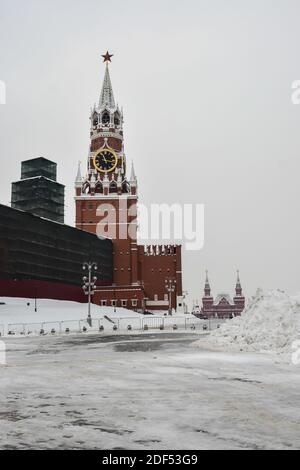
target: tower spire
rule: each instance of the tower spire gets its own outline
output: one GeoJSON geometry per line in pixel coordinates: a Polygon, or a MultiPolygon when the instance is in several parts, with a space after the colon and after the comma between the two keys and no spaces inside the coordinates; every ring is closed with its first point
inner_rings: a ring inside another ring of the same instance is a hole
{"type": "Polygon", "coordinates": [[[81,167],[81,163],[79,160],[78,165],[77,175],[76,178],[75,183],[77,183],[81,184],[82,182],[81,167]]]}
{"type": "Polygon", "coordinates": [[[237,296],[241,296],[242,294],[242,289],[240,281],[239,272],[239,270],[237,270],[237,274],[236,287],[235,289],[236,293],[237,296]]]}
{"type": "Polygon", "coordinates": [[[208,270],[206,270],[206,276],[204,292],[205,296],[208,296],[209,297],[211,293],[210,282],[209,284],[208,274],[208,270]]]}
{"type": "Polygon", "coordinates": [[[130,181],[132,182],[136,182],[136,176],[134,166],[133,160],[131,163],[131,174],[130,181]]]}
{"type": "Polygon", "coordinates": [[[105,72],[101,93],[99,103],[99,108],[103,108],[108,107],[109,109],[113,109],[116,107],[112,88],[108,64],[111,60],[112,55],[107,52],[104,56],[103,54],[102,57],[104,57],[105,67],[105,72]]]}

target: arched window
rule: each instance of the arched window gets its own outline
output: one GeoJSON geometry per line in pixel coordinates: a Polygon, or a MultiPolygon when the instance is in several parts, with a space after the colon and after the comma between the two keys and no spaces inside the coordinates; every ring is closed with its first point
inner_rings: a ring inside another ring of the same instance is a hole
{"type": "Polygon", "coordinates": [[[110,122],[110,116],[108,112],[106,110],[102,115],[102,124],[104,125],[108,125],[110,122]]]}
{"type": "Polygon", "coordinates": [[[96,184],[95,189],[95,193],[103,193],[103,186],[101,182],[99,180],[96,184]]]}
{"type": "Polygon", "coordinates": [[[86,182],[83,187],[82,191],[84,194],[88,194],[90,192],[90,188],[89,183],[86,182]]]}
{"type": "Polygon", "coordinates": [[[128,193],[129,191],[129,187],[127,182],[125,180],[122,185],[122,192],[124,193],[128,193]]]}
{"type": "Polygon", "coordinates": [[[109,191],[111,193],[116,193],[117,191],[117,185],[115,181],[114,181],[110,184],[109,191]]]}

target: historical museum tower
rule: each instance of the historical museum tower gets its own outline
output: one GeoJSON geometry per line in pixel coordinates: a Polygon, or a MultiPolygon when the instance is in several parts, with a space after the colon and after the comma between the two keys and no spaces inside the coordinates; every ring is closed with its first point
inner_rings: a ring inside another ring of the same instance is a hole
{"type": "Polygon", "coordinates": [[[91,110],[90,121],[90,142],[86,173],[83,178],[79,164],[75,185],[76,195],[76,228],[112,239],[113,243],[114,281],[112,286],[99,286],[94,297],[94,301],[103,305],[123,306],[129,308],[156,310],[182,307],[181,246],[163,245],[142,246],[137,244],[137,180],[132,163],[129,178],[127,172],[127,165],[123,138],[123,112],[115,102],[109,71],[109,65],[112,55],[107,52],[103,57],[105,65],[105,73],[99,101],[91,110]],[[169,281],[174,286],[173,293],[166,289],[169,281]]]}

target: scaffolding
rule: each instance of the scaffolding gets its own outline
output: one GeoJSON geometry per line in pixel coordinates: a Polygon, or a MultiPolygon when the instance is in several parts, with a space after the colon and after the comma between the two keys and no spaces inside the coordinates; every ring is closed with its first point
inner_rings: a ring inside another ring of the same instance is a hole
{"type": "Polygon", "coordinates": [[[56,181],[57,175],[57,164],[39,156],[38,158],[22,162],[21,180],[12,183],[12,191],[11,204],[13,208],[25,211],[56,222],[64,223],[64,194],[65,190],[64,186],[56,181]]]}

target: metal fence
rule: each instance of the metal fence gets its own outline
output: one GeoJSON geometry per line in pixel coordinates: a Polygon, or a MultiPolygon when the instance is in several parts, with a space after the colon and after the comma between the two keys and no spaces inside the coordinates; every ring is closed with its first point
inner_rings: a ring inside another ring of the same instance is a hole
{"type": "Polygon", "coordinates": [[[3,337],[4,334],[9,336],[16,335],[27,335],[55,335],[96,332],[108,334],[118,334],[126,332],[130,332],[165,331],[211,331],[219,327],[226,320],[222,319],[213,319],[203,320],[195,317],[173,316],[150,316],[133,317],[111,317],[92,319],[92,326],[85,319],[77,320],[70,320],[35,323],[22,323],[8,324],[6,332],[4,326],[0,324],[0,332],[3,337]]]}

